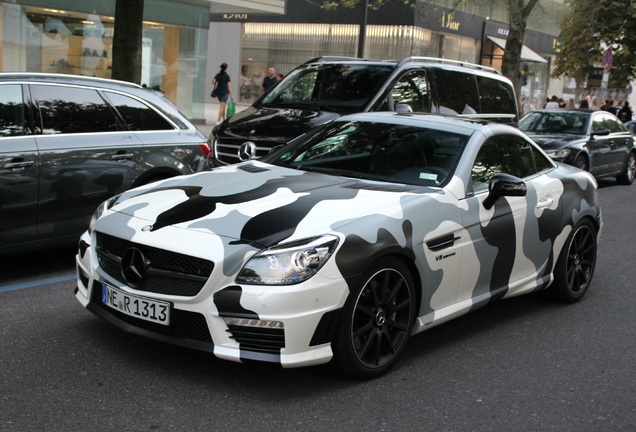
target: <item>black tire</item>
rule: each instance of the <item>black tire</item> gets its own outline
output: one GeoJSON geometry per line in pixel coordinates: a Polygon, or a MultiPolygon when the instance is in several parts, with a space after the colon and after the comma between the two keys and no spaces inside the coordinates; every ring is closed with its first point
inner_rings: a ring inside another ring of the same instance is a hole
{"type": "Polygon", "coordinates": [[[414,323],[416,308],[416,298],[413,279],[407,267],[398,258],[386,257],[375,262],[363,275],[357,288],[351,292],[344,307],[343,314],[333,347],[334,351],[333,365],[340,374],[357,378],[375,378],[387,372],[395,363],[407,344],[414,323]]]}
{"type": "Polygon", "coordinates": [[[631,185],[636,177],[636,155],[634,152],[630,152],[626,164],[624,171],[617,177],[617,181],[621,184],[627,185],[631,185]]]}
{"type": "Polygon", "coordinates": [[[578,155],[575,160],[573,164],[576,167],[585,171],[589,171],[589,165],[588,161],[586,157],[582,155],[578,155]]]}
{"type": "Polygon", "coordinates": [[[563,249],[560,254],[554,273],[554,282],[548,289],[549,294],[558,299],[570,303],[578,302],[588,290],[594,271],[597,253],[597,232],[591,221],[584,219],[578,223],[568,237],[563,249]]]}

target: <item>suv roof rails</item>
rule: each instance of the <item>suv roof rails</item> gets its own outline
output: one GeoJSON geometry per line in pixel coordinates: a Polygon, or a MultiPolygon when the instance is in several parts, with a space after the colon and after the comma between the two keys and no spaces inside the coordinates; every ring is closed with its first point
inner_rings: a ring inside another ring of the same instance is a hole
{"type": "Polygon", "coordinates": [[[363,61],[369,61],[369,60],[361,58],[356,57],[340,56],[320,56],[311,59],[303,63],[303,65],[316,62],[323,61],[339,61],[337,60],[346,61],[350,61],[354,60],[363,61]]]}
{"type": "Polygon", "coordinates": [[[494,68],[473,63],[453,60],[440,58],[430,57],[424,57],[413,56],[409,57],[402,58],[398,63],[398,67],[405,63],[410,62],[417,61],[432,62],[455,65],[470,68],[482,70],[494,73],[499,75],[503,75],[500,71],[494,68]]]}
{"type": "Polygon", "coordinates": [[[70,80],[92,82],[96,82],[116,84],[138,88],[142,88],[142,86],[136,83],[125,81],[106,78],[95,77],[82,75],[78,75],[57,73],[27,72],[0,72],[0,78],[18,78],[16,79],[25,78],[40,78],[51,81],[60,80],[70,80]]]}

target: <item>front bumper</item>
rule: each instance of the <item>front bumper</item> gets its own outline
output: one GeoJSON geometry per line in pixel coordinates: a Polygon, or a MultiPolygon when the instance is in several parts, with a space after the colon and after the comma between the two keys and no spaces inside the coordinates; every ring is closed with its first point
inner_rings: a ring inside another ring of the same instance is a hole
{"type": "Polygon", "coordinates": [[[349,291],[344,278],[328,279],[317,275],[302,284],[287,286],[262,286],[240,285],[227,282],[227,277],[218,277],[222,269],[215,270],[198,294],[191,296],[176,295],[143,291],[132,288],[116,280],[101,267],[90,236],[85,232],[81,237],[79,250],[76,257],[77,285],[75,296],[82,305],[93,313],[125,331],[164,342],[210,352],[219,358],[240,362],[255,361],[279,364],[284,367],[296,367],[327,363],[333,356],[331,346],[332,330],[349,291]],[[125,314],[102,303],[101,289],[103,282],[129,294],[170,303],[171,317],[169,326],[147,321],[125,314]]]}

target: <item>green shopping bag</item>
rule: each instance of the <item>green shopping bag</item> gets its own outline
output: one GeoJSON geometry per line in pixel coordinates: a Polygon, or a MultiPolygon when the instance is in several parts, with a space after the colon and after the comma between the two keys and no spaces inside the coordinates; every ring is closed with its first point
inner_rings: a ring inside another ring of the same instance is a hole
{"type": "Polygon", "coordinates": [[[232,100],[228,101],[226,118],[230,118],[231,116],[235,114],[235,102],[232,100]]]}

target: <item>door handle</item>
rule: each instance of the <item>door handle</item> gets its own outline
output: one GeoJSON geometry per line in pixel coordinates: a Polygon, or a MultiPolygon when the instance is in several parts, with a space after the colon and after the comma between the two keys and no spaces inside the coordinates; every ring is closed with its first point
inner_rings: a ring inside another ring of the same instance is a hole
{"type": "Polygon", "coordinates": [[[553,198],[545,198],[538,202],[536,207],[540,209],[541,208],[545,208],[550,207],[553,203],[554,202],[553,198]]]}
{"type": "Polygon", "coordinates": [[[22,171],[34,165],[34,161],[20,161],[18,162],[11,162],[4,165],[4,168],[9,170],[16,171],[22,171]]]}
{"type": "Polygon", "coordinates": [[[123,161],[132,159],[134,156],[134,154],[130,153],[118,153],[116,154],[111,156],[111,159],[117,161],[123,161]]]}

